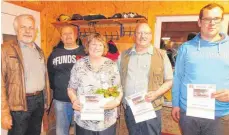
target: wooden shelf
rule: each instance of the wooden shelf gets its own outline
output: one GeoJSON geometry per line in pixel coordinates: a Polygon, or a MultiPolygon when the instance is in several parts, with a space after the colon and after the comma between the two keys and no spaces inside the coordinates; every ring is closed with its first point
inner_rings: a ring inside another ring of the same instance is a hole
{"type": "Polygon", "coordinates": [[[69,25],[71,23],[67,22],[60,22],[59,21],[51,23],[57,28],[61,27],[65,25],[69,25]]]}
{"type": "Polygon", "coordinates": [[[117,19],[116,21],[123,24],[126,23],[147,23],[147,19],[143,18],[128,18],[124,19],[117,19]]]}

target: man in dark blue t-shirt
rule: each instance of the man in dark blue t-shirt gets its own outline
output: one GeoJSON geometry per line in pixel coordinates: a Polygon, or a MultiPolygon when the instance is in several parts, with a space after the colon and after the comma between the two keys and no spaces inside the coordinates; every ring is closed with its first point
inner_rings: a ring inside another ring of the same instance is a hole
{"type": "Polygon", "coordinates": [[[55,49],[54,49],[49,57],[48,62],[48,69],[50,82],[50,86],[53,91],[54,104],[55,108],[56,120],[56,135],[69,135],[69,128],[71,123],[73,112],[72,105],[69,98],[67,94],[67,90],[68,82],[70,78],[70,73],[73,66],[76,62],[76,60],[80,58],[85,55],[84,49],[82,45],[78,45],[76,41],[78,32],[76,28],[73,26],[65,26],[60,29],[61,40],[55,49]],[[64,45],[60,47],[60,44],[64,45]]]}

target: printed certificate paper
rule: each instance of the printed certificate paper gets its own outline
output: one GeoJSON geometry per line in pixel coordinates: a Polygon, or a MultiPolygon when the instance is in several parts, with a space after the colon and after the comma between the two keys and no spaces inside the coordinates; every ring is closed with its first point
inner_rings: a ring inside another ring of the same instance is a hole
{"type": "Polygon", "coordinates": [[[104,105],[103,104],[101,101],[103,100],[104,96],[99,94],[95,94],[91,95],[80,95],[80,102],[83,104],[81,110],[81,120],[95,120],[104,121],[104,109],[100,107],[104,105]]]}
{"type": "Polygon", "coordinates": [[[151,119],[156,117],[156,115],[154,109],[152,105],[152,103],[146,102],[145,99],[145,93],[138,93],[134,94],[130,96],[126,97],[126,99],[131,109],[135,119],[136,124],[137,123],[151,119]]]}
{"type": "Polygon", "coordinates": [[[214,119],[215,117],[215,98],[211,98],[211,94],[216,91],[216,85],[208,84],[188,84],[187,87],[187,110],[186,115],[196,117],[211,119],[214,119]]]}

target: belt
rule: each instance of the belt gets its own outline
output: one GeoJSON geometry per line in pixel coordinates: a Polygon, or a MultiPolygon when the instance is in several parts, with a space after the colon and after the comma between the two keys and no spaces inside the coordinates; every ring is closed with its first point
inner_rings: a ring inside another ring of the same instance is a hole
{"type": "Polygon", "coordinates": [[[42,93],[42,91],[37,91],[33,93],[26,93],[26,96],[34,96],[38,95],[42,93]]]}

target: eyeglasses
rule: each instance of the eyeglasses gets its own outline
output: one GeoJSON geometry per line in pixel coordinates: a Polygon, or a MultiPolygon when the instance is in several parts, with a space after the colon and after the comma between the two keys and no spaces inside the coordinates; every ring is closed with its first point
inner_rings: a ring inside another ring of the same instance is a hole
{"type": "Polygon", "coordinates": [[[221,23],[222,19],[223,18],[217,17],[215,18],[205,18],[201,19],[203,22],[207,24],[212,23],[212,21],[215,21],[213,22],[217,24],[221,23]]]}
{"type": "Polygon", "coordinates": [[[144,35],[148,36],[152,34],[151,32],[136,32],[136,34],[137,36],[144,35]]]}

